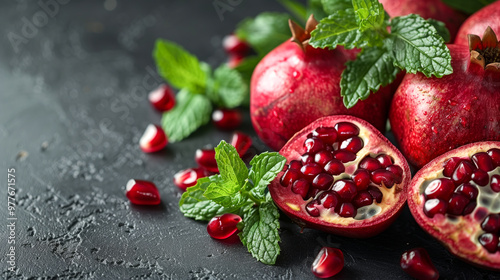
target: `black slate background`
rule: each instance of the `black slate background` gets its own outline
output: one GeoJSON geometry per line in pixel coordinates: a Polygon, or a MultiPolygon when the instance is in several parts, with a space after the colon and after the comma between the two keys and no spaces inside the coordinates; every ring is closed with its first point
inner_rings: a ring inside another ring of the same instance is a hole
{"type": "MultiPolygon", "coordinates": [[[[155,154],[143,154],[138,147],[138,140],[148,123],[159,123],[160,115],[151,109],[146,97],[146,93],[162,81],[156,75],[151,53],[155,38],[162,37],[176,42],[214,66],[224,61],[225,57],[221,47],[221,38],[232,31],[237,21],[265,10],[283,11],[275,1],[243,1],[220,18],[217,14],[212,1],[81,1],[73,0],[63,4],[53,1],[59,8],[43,22],[43,8],[33,0],[3,1],[0,5],[0,24],[2,31],[0,54],[0,202],[0,256],[1,278],[11,279],[314,279],[309,266],[322,246],[338,246],[344,251],[346,262],[344,269],[335,279],[410,279],[398,266],[401,252],[421,245],[428,250],[443,279],[500,279],[499,274],[475,268],[453,257],[439,244],[420,229],[406,209],[394,225],[378,236],[364,240],[355,240],[306,229],[303,233],[284,216],[281,224],[282,252],[275,266],[266,266],[256,261],[241,244],[212,240],[206,233],[206,224],[182,217],[177,206],[181,193],[172,182],[173,173],[194,165],[194,149],[208,145],[215,145],[222,139],[229,139],[230,133],[219,132],[211,125],[206,126],[184,141],[169,145],[165,151],[155,154]],[[7,270],[7,176],[7,168],[16,168],[16,273],[7,270]],[[131,206],[124,194],[126,181],[131,178],[153,180],[160,189],[162,204],[158,207],[148,208],[131,206]],[[41,25],[34,30],[25,30],[26,20],[41,25]],[[23,37],[21,43],[11,44],[12,33],[23,37]]],[[[268,149],[256,138],[247,115],[242,130],[252,135],[257,152],[268,149]]]]}

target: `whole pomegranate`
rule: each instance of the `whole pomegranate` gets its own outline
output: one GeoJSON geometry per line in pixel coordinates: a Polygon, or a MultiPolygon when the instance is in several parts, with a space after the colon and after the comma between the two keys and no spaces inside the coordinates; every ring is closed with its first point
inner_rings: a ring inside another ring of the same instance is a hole
{"type": "Polygon", "coordinates": [[[278,207],[301,227],[310,227],[340,235],[352,237],[367,237],[375,235],[384,230],[395,220],[406,200],[406,189],[410,181],[410,172],[407,162],[398,150],[376,129],[366,121],[348,115],[336,115],[318,119],[293,136],[279,152],[287,159],[287,166],[268,186],[271,196],[278,207]]]}
{"type": "Polygon", "coordinates": [[[496,37],[492,29],[487,29],[482,41],[479,37],[474,35],[470,36],[471,47],[456,45],[448,45],[452,59],[453,74],[439,78],[432,77],[428,78],[421,74],[406,74],[392,101],[389,118],[393,132],[401,150],[411,164],[421,167],[434,158],[452,149],[468,143],[489,140],[500,140],[500,51],[496,37]]]}
{"type": "Polygon", "coordinates": [[[426,231],[445,245],[451,253],[466,261],[485,268],[500,270],[500,248],[499,244],[500,224],[500,142],[490,141],[468,144],[448,152],[434,159],[418,171],[411,182],[408,193],[408,204],[411,212],[418,224],[426,231]]]}
{"type": "Polygon", "coordinates": [[[439,0],[417,0],[419,1],[411,0],[379,0],[379,2],[383,4],[385,11],[392,17],[402,16],[410,14],[417,14],[426,19],[430,18],[444,22],[450,33],[452,42],[462,23],[466,19],[465,15],[454,10],[439,0]]]}
{"type": "Polygon", "coordinates": [[[385,127],[391,94],[387,88],[381,88],[376,94],[372,94],[368,99],[359,102],[353,107],[348,109],[344,106],[340,91],[340,79],[347,57],[352,57],[352,51],[347,52],[341,47],[334,50],[326,49],[315,49],[308,44],[310,32],[316,27],[317,23],[311,15],[307,23],[305,30],[290,21],[293,38],[279,46],[265,56],[255,68],[251,81],[250,109],[252,124],[260,139],[273,149],[278,150],[299,130],[318,118],[330,115],[345,114],[356,116],[368,121],[381,131],[385,131],[385,127]]]}
{"type": "Polygon", "coordinates": [[[481,35],[488,26],[491,27],[496,34],[500,34],[500,1],[497,1],[483,8],[472,15],[463,23],[459,30],[456,38],[454,42],[455,44],[464,45],[468,46],[468,39],[467,35],[470,34],[481,35]]]}

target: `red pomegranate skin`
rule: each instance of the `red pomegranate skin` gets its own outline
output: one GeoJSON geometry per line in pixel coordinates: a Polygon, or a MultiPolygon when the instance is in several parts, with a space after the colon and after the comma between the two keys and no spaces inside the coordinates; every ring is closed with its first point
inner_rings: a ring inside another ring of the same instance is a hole
{"type": "Polygon", "coordinates": [[[443,22],[450,32],[452,42],[466,16],[460,12],[456,11],[439,0],[379,0],[379,2],[383,4],[385,10],[391,17],[404,16],[410,14],[418,14],[425,19],[431,18],[443,22]]]}
{"type": "Polygon", "coordinates": [[[251,80],[250,113],[253,126],[261,140],[274,150],[279,150],[294,134],[307,125],[318,118],[330,115],[352,115],[368,121],[381,131],[385,131],[385,125],[391,98],[391,94],[388,87],[381,89],[364,101],[360,101],[353,107],[347,110],[340,95],[340,79],[347,57],[352,58],[356,50],[347,51],[340,47],[334,50],[318,49],[306,45],[305,52],[296,42],[288,41],[282,44],[266,55],[256,67],[251,80]]]}
{"type": "Polygon", "coordinates": [[[452,58],[453,74],[438,78],[433,77],[428,78],[421,74],[407,74],[395,94],[392,103],[389,117],[393,133],[402,152],[410,163],[419,168],[438,156],[448,151],[468,143],[492,140],[500,140],[500,84],[484,78],[484,71],[471,73],[468,69],[470,54],[468,46],[448,45],[452,58]]]}
{"type": "Polygon", "coordinates": [[[500,1],[497,1],[483,8],[472,15],[463,23],[459,30],[456,38],[454,42],[456,44],[468,46],[468,34],[473,34],[477,35],[481,37],[488,26],[490,26],[496,34],[500,34],[500,1]]]}

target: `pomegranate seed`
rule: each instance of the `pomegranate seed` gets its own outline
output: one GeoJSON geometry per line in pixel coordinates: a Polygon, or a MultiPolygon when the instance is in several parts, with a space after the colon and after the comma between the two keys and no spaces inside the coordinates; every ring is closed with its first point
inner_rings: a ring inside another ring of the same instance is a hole
{"type": "Polygon", "coordinates": [[[440,178],[434,180],[430,182],[426,189],[424,191],[424,197],[427,199],[431,199],[438,198],[446,200],[448,200],[453,192],[455,188],[455,186],[452,180],[445,178],[440,178]]]}
{"type": "Polygon", "coordinates": [[[368,189],[369,194],[370,193],[377,203],[381,203],[383,196],[382,192],[380,191],[378,187],[374,186],[370,186],[368,189]]]}
{"type": "Polygon", "coordinates": [[[496,233],[499,232],[500,228],[500,215],[496,214],[489,214],[483,221],[481,225],[481,227],[484,231],[492,233],[496,233]]]}
{"type": "Polygon", "coordinates": [[[174,94],[172,90],[169,86],[163,84],[158,87],[158,88],[154,90],[149,93],[148,98],[153,107],[159,111],[163,112],[172,109],[175,105],[176,103],[174,94]]]}
{"type": "Polygon", "coordinates": [[[324,170],[328,173],[332,175],[339,175],[345,171],[345,166],[340,161],[336,159],[333,159],[330,161],[324,166],[324,170]]]}
{"type": "Polygon", "coordinates": [[[357,212],[357,211],[353,204],[349,202],[345,202],[340,205],[339,215],[342,217],[350,217],[354,218],[356,216],[357,212]]]}
{"type": "Polygon", "coordinates": [[[295,194],[297,194],[301,195],[304,199],[306,198],[310,187],[310,184],[306,179],[300,178],[293,182],[291,189],[295,194]]]}
{"type": "Polygon", "coordinates": [[[317,197],[317,196],[321,191],[321,190],[314,188],[310,188],[308,193],[307,196],[308,198],[313,197],[313,198],[317,197]]]}
{"type": "Polygon", "coordinates": [[[329,189],[332,186],[333,182],[334,181],[332,176],[326,173],[320,173],[314,178],[312,182],[312,186],[318,189],[323,190],[329,189]]]}
{"type": "Polygon", "coordinates": [[[386,170],[392,173],[393,173],[395,181],[398,184],[402,183],[403,177],[403,172],[402,168],[397,165],[391,165],[386,167],[386,170]]]}
{"type": "Polygon", "coordinates": [[[334,183],[332,190],[338,193],[340,197],[343,201],[351,201],[356,194],[357,190],[356,186],[353,181],[341,180],[339,180],[334,183]]]}
{"type": "Polygon", "coordinates": [[[352,177],[353,180],[358,190],[365,190],[367,189],[369,184],[371,181],[371,179],[369,171],[364,169],[359,169],[355,171],[352,177]]]}
{"type": "Polygon", "coordinates": [[[423,248],[417,248],[410,250],[403,253],[400,262],[401,268],[409,275],[414,278],[421,280],[437,280],[439,277],[439,273],[433,264],[427,251],[423,248]]]}
{"type": "Polygon", "coordinates": [[[242,221],[241,217],[235,214],[227,213],[220,216],[213,217],[209,222],[207,226],[207,231],[210,236],[215,239],[226,239],[233,235],[234,233],[238,231],[237,224],[242,221]]]}
{"type": "Polygon", "coordinates": [[[249,45],[244,41],[239,38],[234,34],[229,34],[231,35],[226,35],[223,39],[222,44],[224,49],[228,54],[239,55],[246,55],[250,49],[249,45]]]}
{"type": "Polygon", "coordinates": [[[342,252],[340,249],[328,247],[323,247],[318,254],[313,263],[311,268],[312,272],[316,277],[321,278],[328,278],[333,276],[339,273],[342,269],[344,265],[344,257],[342,252]]]}
{"type": "Polygon", "coordinates": [[[232,137],[231,141],[231,145],[235,147],[240,157],[243,157],[247,152],[252,145],[252,140],[250,136],[244,133],[240,132],[235,132],[232,137]]]}
{"type": "Polygon", "coordinates": [[[489,177],[488,173],[480,169],[478,169],[474,171],[471,177],[471,178],[474,182],[480,186],[486,186],[489,182],[489,177]]]}
{"type": "Polygon", "coordinates": [[[218,173],[219,171],[215,157],[216,153],[214,149],[197,149],[195,153],[195,160],[198,164],[200,166],[209,172],[218,173]]]}
{"type": "Polygon", "coordinates": [[[500,149],[493,148],[489,150],[488,151],[487,153],[491,158],[495,168],[499,166],[500,166],[500,149]]]}
{"type": "Polygon", "coordinates": [[[149,124],[144,133],[140,139],[139,144],[143,152],[147,153],[151,153],[159,151],[163,149],[167,145],[168,141],[167,137],[164,131],[160,126],[151,124],[149,124]]]}
{"type": "Polygon", "coordinates": [[[369,157],[366,157],[362,160],[361,161],[358,168],[365,169],[371,172],[382,168],[382,167],[379,161],[374,158],[372,158],[368,156],[369,157]]]}
{"type": "Polygon", "coordinates": [[[126,195],[132,204],[141,205],[156,205],[160,204],[160,195],[157,188],[154,183],[143,180],[139,180],[131,179],[127,182],[126,189],[126,195]]]}
{"type": "Polygon", "coordinates": [[[456,190],[457,193],[459,193],[463,194],[471,200],[475,200],[480,192],[478,190],[474,185],[466,183],[464,184],[459,186],[456,190]]]}
{"type": "Polygon", "coordinates": [[[357,208],[358,208],[369,205],[373,203],[373,198],[369,192],[367,191],[360,191],[353,199],[353,205],[357,208]]]}
{"type": "Polygon", "coordinates": [[[321,166],[325,166],[329,161],[333,159],[333,156],[331,152],[326,150],[322,150],[315,154],[314,158],[314,162],[315,162],[321,165],[321,166]]]}
{"type": "Polygon", "coordinates": [[[296,160],[291,160],[293,161],[290,161],[288,169],[300,170],[301,166],[302,168],[302,163],[300,161],[296,160]]]}
{"type": "Polygon", "coordinates": [[[329,127],[318,127],[313,131],[311,136],[312,136],[316,137],[320,139],[326,144],[332,145],[337,139],[337,132],[335,128],[329,127]]]}
{"type": "Polygon", "coordinates": [[[294,182],[300,178],[301,178],[301,174],[300,171],[292,169],[288,169],[283,175],[280,180],[281,185],[285,187],[291,186],[294,182]]]}
{"type": "Polygon", "coordinates": [[[340,149],[349,151],[355,154],[363,148],[363,144],[364,144],[362,139],[358,137],[353,137],[345,140],[340,143],[340,149]]]}
{"type": "Polygon", "coordinates": [[[436,214],[445,214],[447,210],[448,206],[448,202],[445,201],[440,199],[430,199],[425,202],[424,207],[424,209],[423,207],[424,212],[429,218],[433,218],[436,214]]]}
{"type": "Polygon", "coordinates": [[[394,174],[391,172],[384,169],[380,169],[372,172],[371,173],[371,181],[374,183],[379,185],[383,183],[384,187],[391,188],[394,184],[395,179],[394,178],[394,174]]]}
{"type": "Polygon", "coordinates": [[[492,175],[490,185],[491,189],[495,192],[500,192],[500,175],[492,175]]]}
{"type": "Polygon", "coordinates": [[[380,163],[382,168],[387,168],[387,167],[392,165],[393,163],[392,158],[388,155],[378,155],[376,158],[379,163],[380,163]]]}
{"type": "Polygon", "coordinates": [[[236,109],[217,109],[213,111],[212,116],[212,121],[217,128],[221,130],[233,130],[237,128],[241,125],[242,120],[242,116],[240,111],[236,109]]]}
{"type": "Polygon", "coordinates": [[[314,153],[306,153],[301,156],[301,160],[302,164],[304,164],[313,163],[314,161],[315,156],[314,153]]]}
{"type": "Polygon", "coordinates": [[[470,180],[473,172],[475,168],[473,164],[470,161],[466,160],[462,160],[458,165],[454,171],[451,177],[453,181],[454,181],[456,185],[459,185],[470,180]]]}
{"type": "Polygon", "coordinates": [[[485,152],[481,152],[474,154],[471,158],[478,168],[479,169],[488,172],[494,169],[492,160],[490,156],[485,152]]]}
{"type": "Polygon", "coordinates": [[[323,171],[323,169],[319,164],[313,163],[308,163],[303,166],[300,171],[305,177],[311,180],[323,171]]]}
{"type": "Polygon", "coordinates": [[[450,199],[448,203],[448,207],[447,212],[448,214],[455,215],[457,216],[462,214],[465,208],[469,202],[469,198],[462,194],[458,193],[454,193],[450,199]]]}
{"type": "Polygon", "coordinates": [[[461,160],[460,158],[456,157],[452,157],[444,163],[443,175],[447,177],[451,177],[453,173],[453,172],[461,160]]]}
{"type": "Polygon", "coordinates": [[[319,199],[322,205],[326,208],[335,208],[338,204],[340,200],[340,198],[337,193],[336,193],[332,191],[326,191],[328,192],[324,192],[320,195],[319,199]]]}
{"type": "Polygon", "coordinates": [[[340,122],[335,125],[335,129],[337,130],[338,136],[338,141],[342,141],[348,138],[354,137],[359,135],[359,128],[355,125],[351,123],[345,122],[340,122]]]}
{"type": "Polygon", "coordinates": [[[242,63],[245,58],[245,56],[239,55],[230,55],[228,60],[227,65],[229,68],[233,69],[237,67],[242,63]]]}
{"type": "Polygon", "coordinates": [[[346,163],[352,161],[356,159],[356,155],[353,153],[349,151],[343,150],[338,150],[340,151],[336,151],[334,155],[334,158],[339,160],[344,163],[346,163]]]}
{"type": "Polygon", "coordinates": [[[468,203],[465,207],[463,211],[463,214],[464,216],[469,214],[473,212],[477,205],[476,201],[472,201],[468,203]]]}
{"type": "Polygon", "coordinates": [[[182,170],[176,173],[173,180],[175,185],[179,187],[181,190],[185,191],[187,187],[190,187],[195,185],[198,179],[207,176],[206,172],[201,168],[187,168],[189,169],[182,170]]]}
{"type": "Polygon", "coordinates": [[[318,206],[318,202],[317,200],[313,200],[306,205],[306,210],[309,214],[310,215],[314,217],[318,217],[320,215],[319,211],[317,207],[318,206]]]}
{"type": "Polygon", "coordinates": [[[479,243],[489,252],[491,253],[495,253],[498,249],[499,241],[499,239],[497,235],[493,233],[483,233],[485,234],[481,234],[478,239],[479,243]]]}
{"type": "Polygon", "coordinates": [[[304,145],[304,149],[309,153],[315,153],[321,151],[319,150],[324,150],[324,143],[318,138],[313,137],[305,140],[304,145]]]}

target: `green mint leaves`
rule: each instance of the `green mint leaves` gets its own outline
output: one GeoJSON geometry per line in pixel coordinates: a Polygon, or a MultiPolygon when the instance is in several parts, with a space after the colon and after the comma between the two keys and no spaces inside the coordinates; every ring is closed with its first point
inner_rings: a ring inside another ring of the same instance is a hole
{"type": "Polygon", "coordinates": [[[237,153],[236,148],[222,140],[216,148],[216,161],[221,174],[199,179],[196,185],[188,188],[183,194],[179,202],[180,211],[186,216],[198,220],[207,221],[217,215],[228,213],[235,213],[243,217],[239,235],[242,242],[256,259],[266,264],[274,264],[280,251],[279,244],[279,212],[266,190],[268,185],[284,167],[286,159],[277,153],[263,153],[253,158],[248,169],[237,153]]]}
{"type": "Polygon", "coordinates": [[[209,65],[200,61],[194,56],[176,44],[166,40],[158,39],[153,54],[159,73],[170,85],[180,90],[176,97],[176,104],[174,108],[164,113],[162,119],[162,125],[171,143],[180,141],[187,137],[201,126],[209,122],[213,107],[212,105],[228,108],[237,107],[245,103],[248,98],[248,87],[239,72],[224,65],[217,68],[212,75],[209,65]]]}
{"type": "Polygon", "coordinates": [[[313,47],[322,48],[334,48],[339,44],[348,49],[357,48],[363,49],[355,61],[347,62],[340,84],[345,107],[351,108],[360,100],[368,98],[371,92],[376,92],[379,88],[392,82],[401,69],[411,73],[421,72],[428,77],[432,76],[441,77],[452,73],[451,56],[444,42],[450,37],[443,23],[433,20],[425,20],[417,15],[411,15],[389,19],[382,6],[377,0],[352,0],[349,8],[345,0],[323,0],[324,9],[332,12],[329,16],[322,19],[311,35],[310,43],[313,47]],[[334,6],[342,9],[333,10],[334,6]],[[386,31],[391,27],[391,32],[386,31]]]}

